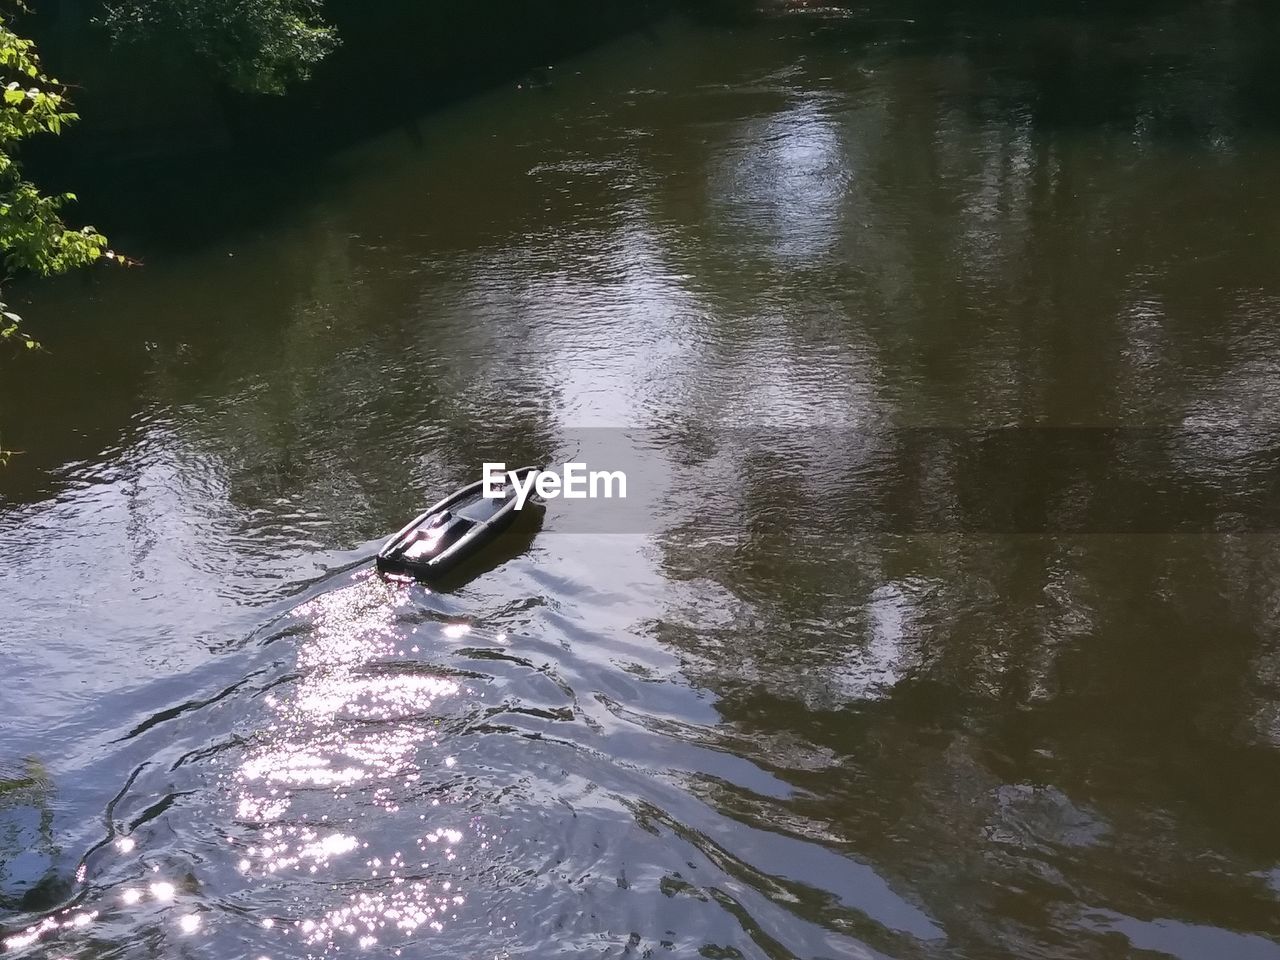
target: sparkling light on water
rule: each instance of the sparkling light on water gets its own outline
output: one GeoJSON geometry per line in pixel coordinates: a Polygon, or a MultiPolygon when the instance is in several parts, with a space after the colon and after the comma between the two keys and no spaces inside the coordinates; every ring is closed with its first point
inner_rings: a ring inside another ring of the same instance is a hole
{"type": "MultiPolygon", "coordinates": [[[[308,917],[302,894],[302,914],[284,929],[314,948],[342,941],[364,949],[421,931],[439,932],[465,902],[449,881],[417,876],[401,853],[366,855],[363,882],[352,876],[352,863],[339,861],[371,843],[362,837],[361,823],[373,810],[393,814],[423,779],[424,753],[438,749],[438,717],[457,709],[451,702],[464,692],[457,678],[422,668],[418,644],[410,651],[396,643],[398,594],[388,594],[386,583],[365,580],[311,601],[294,613],[311,628],[298,647],[298,677],[288,685],[277,686],[261,701],[270,719],[244,754],[232,777],[235,819],[252,834],[236,840],[236,861],[242,874],[270,878],[314,877],[318,896],[346,889],[345,902],[308,917]],[[319,826],[331,819],[349,826],[340,831],[319,826]],[[350,816],[333,814],[348,804],[355,804],[350,816]],[[325,878],[340,878],[343,886],[329,886],[325,878]]],[[[441,864],[452,862],[464,832],[451,827],[433,831],[430,841],[442,844],[435,859],[441,864]]],[[[471,632],[468,623],[450,623],[437,629],[454,640],[471,632]]],[[[457,759],[439,755],[429,768],[452,769],[457,759]]],[[[259,921],[264,931],[282,926],[269,918],[259,921]]]]}

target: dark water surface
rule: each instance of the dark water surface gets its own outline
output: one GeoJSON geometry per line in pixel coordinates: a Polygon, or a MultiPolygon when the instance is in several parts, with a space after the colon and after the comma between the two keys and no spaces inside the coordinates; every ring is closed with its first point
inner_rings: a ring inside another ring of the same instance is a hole
{"type": "MultiPolygon", "coordinates": [[[[6,953],[35,957],[235,957],[1244,958],[1280,958],[1280,561],[1272,528],[1241,506],[1221,534],[1206,515],[1132,532],[1054,520],[1090,491],[1117,518],[1157,494],[1084,469],[1031,524],[954,522],[987,475],[958,442],[897,445],[914,430],[971,427],[1031,428],[1126,428],[1173,482],[1212,492],[1253,476],[1266,503],[1280,420],[1280,153],[1272,15],[1214,2],[1170,11],[1030,19],[793,17],[737,30],[669,26],[557,68],[552,89],[498,91],[330,162],[300,203],[254,210],[255,183],[206,202],[239,225],[132,249],[148,266],[40,288],[29,305],[50,353],[3,369],[4,445],[24,451],[0,476],[0,923],[6,953]],[[580,453],[595,438],[639,464],[648,506],[618,534],[575,532],[563,502],[450,590],[383,582],[369,568],[378,539],[493,456],[515,462],[580,453]],[[836,523],[849,496],[876,501],[891,486],[878,524],[836,523]]],[[[985,484],[994,504],[1059,479],[1068,456],[985,484]]]]}

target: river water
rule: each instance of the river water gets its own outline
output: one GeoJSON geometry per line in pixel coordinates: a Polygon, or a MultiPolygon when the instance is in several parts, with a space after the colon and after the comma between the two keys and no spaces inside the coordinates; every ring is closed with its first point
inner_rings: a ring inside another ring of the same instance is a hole
{"type": "Polygon", "coordinates": [[[1243,958],[1280,958],[1280,574],[1271,504],[1280,395],[1280,138],[1275,123],[1274,17],[1242,3],[1047,16],[812,12],[734,28],[669,24],[453,108],[310,168],[294,182],[245,180],[173,208],[181,241],[140,232],[129,250],[147,265],[29,291],[47,353],[4,367],[3,445],[20,451],[0,477],[0,932],[5,952],[24,957],[234,957],[1243,958]],[[381,580],[370,568],[379,539],[490,460],[551,461],[581,454],[632,471],[633,505],[552,503],[470,571],[438,589],[381,580]]]}

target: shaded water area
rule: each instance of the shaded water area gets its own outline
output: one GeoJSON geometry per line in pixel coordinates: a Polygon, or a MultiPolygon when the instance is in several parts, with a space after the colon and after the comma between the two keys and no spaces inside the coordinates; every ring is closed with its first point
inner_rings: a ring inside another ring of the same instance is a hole
{"type": "MultiPolygon", "coordinates": [[[[934,438],[909,453],[915,431],[968,427],[1125,429],[1172,481],[1210,490],[1273,474],[1280,407],[1280,204],[1273,19],[1237,3],[1070,17],[844,16],[833,10],[730,29],[671,24],[557,67],[550,89],[501,89],[332,160],[288,203],[257,210],[252,182],[198,217],[183,244],[133,242],[146,268],[40,287],[23,312],[46,318],[47,354],[3,369],[4,445],[21,451],[0,478],[0,922],[6,954],[36,957],[515,957],[1276,958],[1280,933],[1280,571],[1273,527],[1249,515],[1145,527],[953,522],[982,478],[934,438]],[[567,456],[599,441],[640,465],[645,515],[607,534],[576,526],[562,501],[446,590],[383,581],[370,570],[378,540],[493,457],[515,462],[567,456]],[[881,504],[882,523],[835,522],[850,497],[881,504]]],[[[1119,483],[1105,493],[1111,517],[1144,510],[1149,492],[1119,483]]],[[[1105,471],[1083,471],[1054,503],[1089,496],[1105,471]]],[[[1024,449],[1020,477],[1052,484],[1024,449]]],[[[1021,494],[1006,476],[991,499],[1021,494]]]]}

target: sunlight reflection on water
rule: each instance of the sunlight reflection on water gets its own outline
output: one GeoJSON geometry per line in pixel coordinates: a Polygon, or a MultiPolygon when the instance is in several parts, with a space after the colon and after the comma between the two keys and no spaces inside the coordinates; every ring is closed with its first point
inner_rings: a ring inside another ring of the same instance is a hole
{"type": "MultiPolygon", "coordinates": [[[[374,827],[373,812],[398,813],[404,792],[432,775],[423,762],[438,745],[436,719],[448,700],[466,692],[456,678],[422,670],[415,660],[403,660],[396,631],[399,616],[406,611],[407,587],[364,575],[349,586],[320,596],[295,610],[293,618],[310,626],[296,658],[305,671],[286,693],[273,693],[265,700],[274,718],[264,725],[235,771],[237,822],[248,831],[241,871],[265,878],[285,871],[329,872],[339,858],[371,846],[361,830],[374,827]],[[294,811],[295,802],[316,790],[330,791],[321,820],[346,821],[346,831],[324,833],[308,823],[308,814],[294,811]]],[[[305,903],[290,925],[309,947],[330,946],[346,938],[367,949],[385,936],[410,934],[421,928],[439,932],[465,903],[458,878],[432,875],[437,866],[454,862],[463,832],[443,826],[418,839],[416,855],[409,859],[400,851],[364,859],[362,872],[343,867],[344,904],[307,917],[305,903]]],[[[441,635],[455,640],[469,632],[465,623],[443,626],[441,635]]],[[[440,757],[437,762],[446,770],[452,758],[440,757]]]]}

